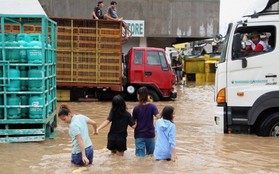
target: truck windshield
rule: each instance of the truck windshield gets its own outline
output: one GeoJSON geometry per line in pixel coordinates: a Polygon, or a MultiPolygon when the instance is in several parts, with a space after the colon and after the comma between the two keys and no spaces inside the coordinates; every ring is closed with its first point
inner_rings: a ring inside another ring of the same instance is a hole
{"type": "Polygon", "coordinates": [[[223,46],[221,53],[219,63],[225,62],[227,51],[228,42],[230,33],[231,33],[232,23],[230,23],[228,27],[227,33],[226,34],[225,39],[223,43],[223,44],[222,48],[223,46]]]}

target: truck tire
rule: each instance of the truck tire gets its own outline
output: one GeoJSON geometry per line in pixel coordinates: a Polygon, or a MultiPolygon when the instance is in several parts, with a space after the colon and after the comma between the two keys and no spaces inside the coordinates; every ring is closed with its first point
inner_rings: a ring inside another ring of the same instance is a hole
{"type": "Polygon", "coordinates": [[[270,136],[279,137],[279,112],[275,112],[277,113],[274,113],[269,116],[260,123],[259,124],[257,131],[257,135],[262,136],[270,136]]]}
{"type": "Polygon", "coordinates": [[[159,101],[160,99],[159,95],[153,90],[150,90],[149,88],[148,93],[148,97],[149,101],[153,102],[154,101],[159,101]]]}

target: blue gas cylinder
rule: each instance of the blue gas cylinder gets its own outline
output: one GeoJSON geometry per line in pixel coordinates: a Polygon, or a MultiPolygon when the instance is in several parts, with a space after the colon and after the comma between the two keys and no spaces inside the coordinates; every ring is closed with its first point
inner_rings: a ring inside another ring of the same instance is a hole
{"type": "Polygon", "coordinates": [[[8,106],[15,106],[10,108],[8,108],[7,111],[8,115],[7,113],[9,119],[17,119],[21,118],[20,111],[21,113],[21,110],[19,106],[20,106],[20,97],[19,97],[15,94],[13,94],[9,96],[8,95],[7,100],[8,106]]]}
{"type": "Polygon", "coordinates": [[[3,119],[4,117],[4,112],[3,101],[3,97],[4,96],[0,95],[0,119],[3,119]]]}
{"type": "Polygon", "coordinates": [[[8,75],[9,73],[8,77],[10,78],[10,83],[7,87],[7,89],[6,87],[7,91],[20,91],[20,71],[16,68],[18,67],[10,67],[9,71],[8,69],[8,75]]]}
{"type": "Polygon", "coordinates": [[[29,69],[28,74],[29,79],[28,84],[28,90],[31,91],[40,91],[46,88],[43,87],[43,80],[41,79],[36,80],[32,80],[32,78],[42,78],[44,74],[42,70],[41,70],[36,67],[33,67],[29,69]]]}
{"type": "MultiPolygon", "coordinates": [[[[29,104],[29,97],[26,95],[21,95],[20,97],[21,101],[21,105],[23,105],[28,106],[29,104]]],[[[29,108],[21,108],[21,118],[28,118],[29,108]]]]}
{"type": "Polygon", "coordinates": [[[32,119],[38,119],[42,118],[43,112],[43,107],[42,109],[43,101],[43,97],[42,97],[38,95],[34,95],[36,96],[31,96],[29,99],[29,103],[30,107],[29,110],[29,117],[32,119]]]}
{"type": "Polygon", "coordinates": [[[52,47],[50,44],[47,44],[47,52],[46,56],[47,54],[47,59],[48,63],[53,63],[53,59],[52,50],[51,51],[52,47]]]}
{"type": "Polygon", "coordinates": [[[5,44],[6,56],[6,60],[12,62],[19,62],[19,45],[17,41],[16,40],[16,34],[10,33],[9,34],[5,34],[5,44]]]}
{"type": "Polygon", "coordinates": [[[41,35],[39,34],[30,34],[29,36],[30,42],[28,43],[28,47],[30,47],[27,51],[28,64],[29,63],[33,63],[38,64],[42,63],[42,46],[41,35]]]}
{"type": "Polygon", "coordinates": [[[17,35],[17,41],[19,45],[20,48],[23,48],[23,49],[20,49],[19,52],[19,56],[20,62],[25,63],[27,63],[27,50],[25,49],[24,48],[26,48],[28,45],[29,38],[28,34],[22,33],[21,33],[17,35]]]}
{"type": "MultiPolygon", "coordinates": [[[[28,78],[28,72],[27,67],[23,66],[22,66],[18,69],[20,69],[20,77],[23,78],[28,78]]],[[[20,85],[21,91],[25,91],[28,90],[28,80],[25,80],[21,79],[20,81],[20,85]]]]}

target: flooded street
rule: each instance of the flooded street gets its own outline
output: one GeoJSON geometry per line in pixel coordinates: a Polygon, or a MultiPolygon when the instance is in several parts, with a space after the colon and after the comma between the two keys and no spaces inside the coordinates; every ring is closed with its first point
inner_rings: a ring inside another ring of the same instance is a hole
{"type": "MultiPolygon", "coordinates": [[[[187,88],[182,86],[177,86],[178,96],[177,101],[157,102],[156,104],[160,111],[166,105],[171,105],[175,107],[176,116],[174,121],[177,128],[177,154],[178,158],[177,162],[155,161],[151,157],[143,158],[137,158],[134,154],[134,141],[132,128],[129,128],[127,145],[128,149],[122,158],[111,154],[106,148],[106,139],[109,126],[102,130],[99,135],[93,135],[90,127],[92,141],[94,145],[94,164],[85,168],[78,168],[70,163],[70,157],[71,151],[70,138],[68,134],[68,125],[60,121],[57,128],[58,136],[54,139],[48,139],[44,142],[32,143],[0,144],[0,174],[21,173],[52,173],[58,174],[71,173],[109,173],[113,174],[132,173],[195,173],[238,173],[255,173],[259,174],[278,173],[279,163],[279,153],[278,149],[279,143],[279,138],[264,138],[253,135],[225,135],[215,133],[213,121],[214,111],[214,104],[213,100],[214,90],[214,85],[207,85],[197,86],[188,83],[187,88]]],[[[111,102],[81,102],[77,103],[68,103],[74,113],[81,113],[93,119],[99,124],[106,119],[111,106],[111,102]]],[[[138,103],[134,102],[127,102],[129,110],[138,103]]],[[[57,103],[59,108],[61,103],[57,103]]]]}

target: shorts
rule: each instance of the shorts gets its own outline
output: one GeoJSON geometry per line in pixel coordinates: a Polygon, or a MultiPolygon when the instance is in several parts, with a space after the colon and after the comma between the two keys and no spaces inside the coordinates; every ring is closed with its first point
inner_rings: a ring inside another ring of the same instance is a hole
{"type": "MultiPolygon", "coordinates": [[[[81,153],[73,154],[71,156],[71,163],[82,166],[85,165],[82,160],[82,153],[80,152],[81,153]]],[[[94,150],[92,145],[86,148],[85,147],[85,152],[87,159],[88,157],[89,163],[90,164],[94,163],[93,162],[93,160],[94,150]]]]}
{"type": "Polygon", "coordinates": [[[112,151],[116,151],[114,150],[121,152],[123,152],[127,150],[126,142],[126,138],[124,139],[108,139],[107,148],[108,149],[112,151]]]}
{"type": "Polygon", "coordinates": [[[182,77],[182,72],[183,74],[182,70],[176,70],[176,76],[180,78],[182,77]]]}
{"type": "Polygon", "coordinates": [[[145,157],[147,155],[152,155],[154,151],[155,145],[155,139],[153,138],[136,138],[135,141],[135,146],[136,150],[135,151],[135,155],[139,157],[145,157]]]}

